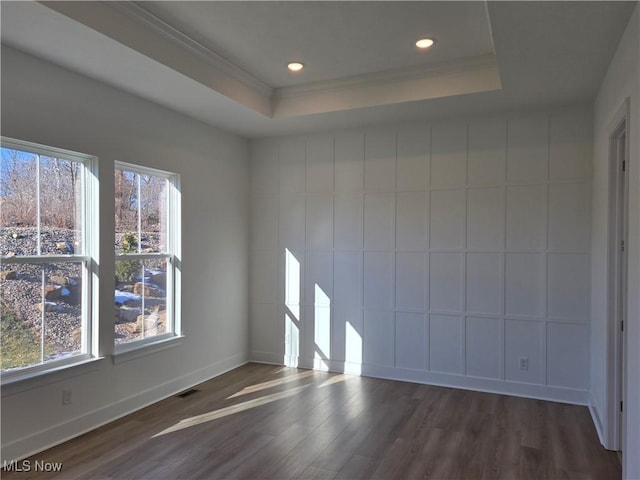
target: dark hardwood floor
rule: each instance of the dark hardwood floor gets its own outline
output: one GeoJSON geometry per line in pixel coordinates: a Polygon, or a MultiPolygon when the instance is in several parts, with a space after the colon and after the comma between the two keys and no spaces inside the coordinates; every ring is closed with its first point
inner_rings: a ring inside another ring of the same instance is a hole
{"type": "Polygon", "coordinates": [[[196,387],[198,391],[188,396],[169,398],[110,424],[32,457],[29,462],[63,462],[61,473],[3,472],[3,479],[50,478],[69,479],[361,479],[544,479],[548,478],[613,480],[622,477],[618,455],[601,447],[586,407],[423,385],[265,365],[249,364],[196,387]]]}

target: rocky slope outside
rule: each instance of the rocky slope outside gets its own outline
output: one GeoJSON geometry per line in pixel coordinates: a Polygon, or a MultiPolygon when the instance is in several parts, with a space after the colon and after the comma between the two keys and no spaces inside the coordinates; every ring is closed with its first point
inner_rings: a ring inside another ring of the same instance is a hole
{"type": "MultiPolygon", "coordinates": [[[[2,345],[4,353],[32,348],[39,351],[42,347],[42,325],[44,317],[45,360],[67,356],[81,351],[82,334],[81,329],[83,270],[81,263],[52,263],[44,265],[10,264],[10,257],[36,254],[38,241],[36,229],[23,227],[1,227],[0,232],[0,254],[4,257],[0,271],[0,299],[3,314],[2,345]],[[13,333],[26,327],[33,333],[26,345],[21,345],[16,349],[9,348],[13,333]]],[[[116,281],[114,298],[115,338],[117,344],[164,332],[165,327],[166,310],[166,269],[163,261],[146,261],[139,274],[125,281],[116,281]]],[[[49,228],[42,229],[40,237],[41,253],[48,255],[63,255],[82,251],[77,231],[64,229],[49,228]]],[[[157,251],[159,240],[158,234],[143,234],[141,247],[147,251],[157,251]]],[[[15,358],[9,358],[3,353],[2,370],[25,366],[21,355],[15,354],[15,358]]],[[[116,234],[116,251],[121,251],[122,234],[116,234]]]]}

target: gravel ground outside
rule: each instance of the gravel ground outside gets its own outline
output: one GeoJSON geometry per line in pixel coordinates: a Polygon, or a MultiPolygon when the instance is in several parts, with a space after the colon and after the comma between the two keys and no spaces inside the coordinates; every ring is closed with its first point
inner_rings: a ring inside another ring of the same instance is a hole
{"type": "MultiPolygon", "coordinates": [[[[33,331],[37,339],[41,341],[43,318],[45,339],[51,359],[72,354],[81,350],[81,330],[83,269],[81,263],[55,263],[43,265],[8,264],[5,258],[0,268],[2,275],[0,283],[0,301],[4,307],[15,315],[14,321],[22,322],[33,331]]],[[[0,232],[0,254],[4,257],[37,254],[37,232],[35,228],[15,227],[1,227],[0,232]]],[[[40,240],[42,254],[68,254],[82,251],[79,234],[73,230],[49,228],[42,230],[40,240]]],[[[140,322],[136,323],[136,314],[123,318],[119,310],[126,305],[114,303],[115,327],[115,343],[124,343],[141,337],[140,322]]],[[[145,298],[145,314],[151,314],[163,310],[167,300],[162,297],[162,290],[156,286],[153,293],[156,298],[145,298]]],[[[130,291],[130,297],[127,307],[140,310],[140,302],[133,293],[136,281],[116,285],[117,290],[130,291]]],[[[143,236],[142,248],[148,251],[157,251],[159,243],[158,235],[148,234],[143,236]]],[[[116,251],[122,251],[122,234],[116,234],[116,251]]],[[[158,325],[155,334],[164,331],[164,325],[158,325]]],[[[157,275],[159,266],[153,265],[157,275]]],[[[150,282],[149,278],[145,278],[145,283],[150,282]]]]}

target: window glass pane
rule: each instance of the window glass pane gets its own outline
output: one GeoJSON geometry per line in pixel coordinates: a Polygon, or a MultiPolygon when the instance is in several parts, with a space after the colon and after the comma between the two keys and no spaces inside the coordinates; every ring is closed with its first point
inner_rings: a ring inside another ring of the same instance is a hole
{"type": "Polygon", "coordinates": [[[115,219],[116,241],[116,253],[133,253],[138,252],[138,210],[137,187],[137,175],[131,172],[127,172],[116,168],[114,181],[115,193],[115,219]],[[128,235],[126,239],[122,239],[124,235],[128,235]]]}
{"type": "Polygon", "coordinates": [[[82,352],[83,323],[82,318],[82,280],[84,269],[82,263],[76,262],[50,264],[23,264],[3,267],[0,282],[2,295],[0,323],[1,327],[2,371],[30,366],[68,357],[82,352]]]}
{"type": "Polygon", "coordinates": [[[37,254],[37,220],[38,216],[37,201],[37,173],[38,155],[2,147],[1,152],[0,185],[0,215],[1,219],[0,234],[0,254],[4,256],[12,256],[33,255],[37,254]]]}
{"type": "Polygon", "coordinates": [[[117,345],[157,335],[167,331],[167,316],[166,312],[167,304],[166,284],[167,280],[167,264],[166,259],[149,260],[138,260],[133,258],[116,260],[115,323],[115,341],[117,345]]]}
{"type": "Polygon", "coordinates": [[[86,211],[91,211],[96,205],[86,205],[84,191],[85,165],[82,158],[91,163],[90,157],[69,153],[39,145],[2,138],[0,177],[0,253],[3,258],[0,267],[0,355],[2,372],[36,366],[82,354],[91,353],[87,318],[88,306],[82,303],[92,292],[83,292],[83,285],[88,285],[90,264],[74,256],[92,254],[85,251],[83,218],[86,211]],[[69,255],[49,263],[39,256],[69,255]],[[54,156],[45,153],[55,151],[54,156]]]}
{"type": "Polygon", "coordinates": [[[40,156],[40,218],[41,240],[41,254],[45,255],[60,254],[82,254],[81,235],[81,171],[82,165],[78,162],[43,156],[40,156]]]}
{"type": "Polygon", "coordinates": [[[142,247],[142,252],[167,252],[166,235],[166,196],[167,180],[159,177],[139,175],[141,186],[141,203],[142,247]]]}
{"type": "Polygon", "coordinates": [[[115,344],[124,344],[166,333],[173,332],[174,321],[167,300],[174,295],[172,282],[174,267],[170,259],[174,253],[168,243],[170,224],[168,208],[169,187],[173,179],[171,175],[133,167],[129,170],[121,164],[117,164],[115,171],[115,224],[116,228],[115,251],[117,255],[127,255],[116,259],[115,272],[116,281],[115,296],[115,344]],[[164,254],[163,258],[142,258],[152,254],[164,254]]]}
{"type": "Polygon", "coordinates": [[[116,237],[116,253],[167,253],[166,230],[166,197],[167,179],[158,176],[141,174],[119,169],[115,169],[115,215],[116,237]]]}

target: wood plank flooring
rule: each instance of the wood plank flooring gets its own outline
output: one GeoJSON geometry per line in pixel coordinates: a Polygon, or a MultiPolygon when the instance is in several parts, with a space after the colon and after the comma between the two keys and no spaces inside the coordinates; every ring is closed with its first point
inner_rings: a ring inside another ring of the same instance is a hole
{"type": "Polygon", "coordinates": [[[431,386],[257,364],[249,364],[195,387],[199,391],[183,398],[172,397],[28,459],[32,466],[37,462],[63,462],[61,473],[23,472],[1,472],[4,479],[228,479],[582,479],[612,480],[621,478],[621,467],[616,454],[601,447],[586,407],[431,386]]]}

